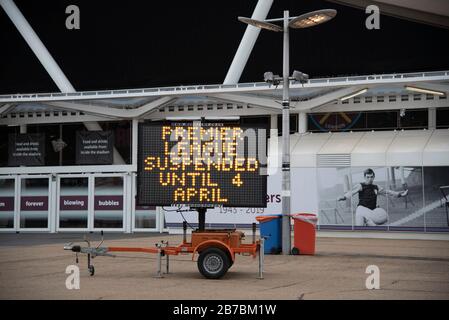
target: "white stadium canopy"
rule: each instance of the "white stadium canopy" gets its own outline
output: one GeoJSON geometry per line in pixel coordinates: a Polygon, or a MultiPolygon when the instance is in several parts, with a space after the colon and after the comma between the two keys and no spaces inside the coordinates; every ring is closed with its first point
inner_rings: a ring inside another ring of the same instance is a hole
{"type": "MultiPolygon", "coordinates": [[[[321,133],[292,134],[291,153],[291,167],[324,167],[349,166],[353,167],[400,166],[447,166],[449,162],[449,129],[437,129],[431,130],[382,131],[321,133]]],[[[277,150],[278,160],[277,165],[281,164],[280,159],[282,144],[279,144],[277,150]]]]}

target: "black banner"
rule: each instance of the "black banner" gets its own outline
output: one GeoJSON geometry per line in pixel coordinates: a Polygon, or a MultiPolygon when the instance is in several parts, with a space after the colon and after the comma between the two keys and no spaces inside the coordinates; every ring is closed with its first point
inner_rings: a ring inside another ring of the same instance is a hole
{"type": "Polygon", "coordinates": [[[45,165],[45,134],[41,133],[36,134],[9,134],[9,139],[8,143],[9,147],[8,158],[8,166],[41,166],[45,165]]]}
{"type": "Polygon", "coordinates": [[[113,147],[114,143],[113,134],[111,131],[77,131],[76,138],[76,164],[83,165],[90,165],[94,164],[105,165],[113,164],[113,147]]]}

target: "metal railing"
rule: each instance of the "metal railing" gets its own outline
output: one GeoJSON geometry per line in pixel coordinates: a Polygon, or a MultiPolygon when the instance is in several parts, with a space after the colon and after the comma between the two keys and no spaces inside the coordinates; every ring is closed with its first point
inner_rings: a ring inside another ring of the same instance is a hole
{"type": "MultiPolygon", "coordinates": [[[[282,84],[275,88],[264,82],[253,82],[251,83],[241,83],[228,85],[220,84],[179,86],[133,89],[102,90],[98,91],[83,91],[71,93],[38,93],[18,94],[0,95],[0,103],[40,101],[96,99],[134,97],[172,95],[213,93],[240,91],[253,91],[282,89],[282,84]]],[[[372,83],[385,81],[390,82],[401,80],[411,81],[412,80],[449,80],[449,71],[437,71],[433,72],[409,73],[355,76],[328,78],[319,78],[311,79],[303,85],[295,81],[291,81],[291,88],[312,87],[346,85],[355,85],[361,82],[372,83]]]]}

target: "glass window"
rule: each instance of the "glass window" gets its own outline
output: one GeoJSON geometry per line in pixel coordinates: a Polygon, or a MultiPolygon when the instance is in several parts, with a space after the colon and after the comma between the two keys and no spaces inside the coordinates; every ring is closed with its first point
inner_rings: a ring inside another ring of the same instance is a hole
{"type": "Polygon", "coordinates": [[[60,178],[59,219],[59,228],[88,228],[88,178],[80,177],[76,177],[72,178],[60,178]]]}
{"type": "Polygon", "coordinates": [[[94,206],[94,228],[123,228],[123,177],[95,177],[94,206]]]}
{"type": "Polygon", "coordinates": [[[254,125],[258,126],[263,125],[267,127],[268,130],[270,127],[270,117],[264,116],[260,116],[258,117],[241,117],[240,120],[240,124],[242,125],[249,126],[254,125]]]}
{"type": "Polygon", "coordinates": [[[366,113],[362,112],[341,112],[337,114],[336,121],[336,131],[348,131],[366,128],[366,113]]]}
{"type": "Polygon", "coordinates": [[[398,129],[398,111],[376,111],[374,112],[367,112],[367,119],[366,121],[367,125],[367,129],[372,129],[377,130],[382,129],[389,130],[398,129]]]}
{"type": "Polygon", "coordinates": [[[2,137],[2,139],[0,139],[0,166],[3,167],[7,167],[8,165],[8,157],[9,153],[8,142],[8,138],[9,134],[18,133],[19,133],[19,126],[0,126],[0,137],[2,137]]]}
{"type": "Polygon", "coordinates": [[[132,161],[132,154],[131,150],[132,146],[132,141],[131,128],[132,126],[130,121],[119,121],[115,122],[101,122],[100,125],[104,131],[109,131],[109,130],[113,132],[114,140],[114,146],[119,153],[127,164],[130,164],[132,161]]]}
{"type": "Polygon", "coordinates": [[[351,228],[352,224],[352,207],[350,199],[342,202],[336,200],[343,195],[350,187],[350,167],[343,167],[341,168],[317,168],[317,180],[318,202],[318,214],[320,226],[325,225],[345,225],[351,228]]]}
{"type": "Polygon", "coordinates": [[[156,228],[156,207],[150,206],[136,206],[135,215],[135,228],[137,229],[156,228]]]}
{"type": "Polygon", "coordinates": [[[326,113],[314,113],[308,115],[308,131],[314,132],[343,131],[383,130],[392,130],[398,128],[398,111],[375,111],[373,112],[348,112],[326,113]]]}
{"type": "Polygon", "coordinates": [[[15,179],[6,179],[0,178],[0,229],[7,228],[14,228],[14,214],[15,202],[14,204],[15,196],[15,179]]]}
{"type": "Polygon", "coordinates": [[[425,213],[425,219],[426,231],[439,231],[443,228],[446,232],[449,227],[449,166],[443,166],[441,167],[423,167],[424,185],[425,213]]]}
{"type": "Polygon", "coordinates": [[[427,128],[428,128],[428,109],[421,109],[417,110],[406,110],[403,117],[399,117],[400,123],[400,128],[418,129],[427,128]]]}
{"type": "MultiPolygon", "coordinates": [[[[290,113],[290,133],[293,133],[298,132],[298,114],[296,114],[290,113]]],[[[282,115],[278,115],[277,121],[278,131],[278,135],[282,135],[282,115]]]]}
{"type": "Polygon", "coordinates": [[[337,126],[337,114],[335,113],[319,113],[315,114],[309,114],[308,119],[308,127],[309,131],[315,131],[319,132],[320,131],[324,132],[333,131],[338,131],[337,126]]]}
{"type": "Polygon", "coordinates": [[[49,188],[49,178],[21,178],[21,191],[20,214],[20,228],[48,228],[49,188]]]}
{"type": "Polygon", "coordinates": [[[86,130],[84,124],[80,123],[73,124],[64,124],[62,135],[62,139],[66,145],[62,151],[62,165],[76,165],[76,132],[86,130]]]}
{"type": "MultiPolygon", "coordinates": [[[[26,133],[32,134],[35,133],[45,133],[45,166],[76,165],[76,131],[85,131],[86,129],[83,123],[64,123],[62,124],[48,124],[26,125],[26,133]]],[[[102,131],[111,131],[113,135],[115,149],[119,152],[126,164],[132,163],[132,142],[131,131],[132,123],[129,121],[115,121],[113,122],[99,122],[102,131]]],[[[0,140],[0,166],[8,166],[8,138],[0,140]]],[[[10,134],[17,134],[21,131],[19,126],[0,126],[0,136],[6,137],[10,134]]]]}
{"type": "Polygon", "coordinates": [[[398,110],[373,111],[322,113],[312,113],[308,115],[308,131],[314,132],[343,131],[357,131],[380,130],[409,129],[423,129],[428,127],[428,109],[418,109],[414,110],[406,110],[405,114],[401,118],[398,110]]]}
{"type": "Polygon", "coordinates": [[[45,166],[56,166],[60,165],[61,157],[60,153],[58,149],[54,147],[54,142],[58,140],[60,136],[60,131],[62,128],[62,124],[53,125],[49,124],[43,125],[28,125],[27,128],[26,133],[32,134],[34,133],[41,134],[45,134],[45,166]]]}
{"type": "Polygon", "coordinates": [[[398,197],[397,194],[388,194],[389,204],[389,224],[390,230],[407,230],[424,231],[424,216],[425,210],[423,210],[423,180],[422,176],[423,172],[422,167],[404,167],[392,167],[388,168],[389,178],[388,190],[395,192],[401,192],[408,190],[406,197],[398,197]]]}
{"type": "Polygon", "coordinates": [[[437,128],[449,128],[449,108],[437,108],[436,111],[436,124],[437,128]]]}

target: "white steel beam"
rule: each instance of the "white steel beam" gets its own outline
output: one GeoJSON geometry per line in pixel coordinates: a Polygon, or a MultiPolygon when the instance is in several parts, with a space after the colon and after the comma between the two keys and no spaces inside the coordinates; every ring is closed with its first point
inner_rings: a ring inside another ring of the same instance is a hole
{"type": "Polygon", "coordinates": [[[221,93],[223,94],[218,94],[206,95],[210,98],[239,103],[241,103],[268,108],[281,110],[283,107],[272,99],[263,98],[255,96],[244,95],[225,93],[221,93]]]}
{"type": "Polygon", "coordinates": [[[435,97],[431,100],[426,100],[426,95],[421,95],[419,100],[413,100],[413,98],[406,101],[401,101],[401,95],[395,95],[395,101],[389,101],[389,95],[383,97],[383,101],[381,102],[375,100],[376,97],[372,97],[372,102],[366,103],[362,97],[359,103],[355,103],[352,99],[346,103],[336,102],[338,103],[330,103],[316,108],[311,112],[354,112],[371,111],[409,109],[414,109],[437,108],[448,107],[449,103],[447,99],[442,99],[435,97]]]}
{"type": "Polygon", "coordinates": [[[14,106],[11,104],[6,104],[0,107],[0,115],[2,115],[7,112],[8,112],[8,110],[12,107],[14,106]]]}
{"type": "MultiPolygon", "coordinates": [[[[0,0],[0,4],[17,29],[30,47],[45,69],[62,93],[72,93],[76,92],[75,88],[72,85],[59,66],[26,19],[12,0],[0,0]]],[[[118,152],[114,146],[114,164],[124,164],[124,160],[118,152]]],[[[102,129],[98,123],[85,123],[86,129],[93,130],[88,128],[97,128],[102,129]]]]}
{"type": "Polygon", "coordinates": [[[137,171],[136,166],[132,165],[74,165],[72,166],[32,166],[24,167],[26,166],[18,167],[0,167],[0,175],[4,175],[13,173],[16,174],[46,174],[53,173],[57,174],[64,173],[79,173],[84,174],[102,172],[128,172],[137,171]]]}
{"type": "MultiPolygon", "coordinates": [[[[245,67],[256,41],[260,32],[260,28],[255,27],[248,25],[230,67],[229,68],[223,84],[233,84],[238,83],[242,73],[245,67]]],[[[265,20],[272,5],[273,0],[258,0],[256,7],[251,18],[258,20],[265,20]]]]}
{"type": "Polygon", "coordinates": [[[359,86],[349,87],[340,89],[323,95],[312,99],[307,101],[303,101],[295,103],[291,103],[295,111],[307,111],[329,103],[333,101],[363,89],[363,88],[359,86]]]}
{"type": "Polygon", "coordinates": [[[51,77],[61,92],[75,92],[74,88],[58,65],[28,22],[12,0],[0,0],[0,4],[15,26],[30,47],[45,69],[51,77]]]}
{"type": "Polygon", "coordinates": [[[45,124],[70,123],[81,122],[111,121],[111,118],[96,116],[88,114],[80,114],[80,112],[68,111],[66,115],[62,115],[63,111],[52,111],[48,112],[39,112],[9,113],[4,117],[0,117],[0,125],[12,125],[45,124]]]}
{"type": "Polygon", "coordinates": [[[83,104],[72,102],[66,102],[62,101],[56,102],[46,102],[47,105],[68,110],[74,110],[97,115],[109,117],[114,117],[128,119],[137,118],[157,108],[173,101],[175,98],[167,96],[168,97],[162,97],[158,99],[145,104],[143,106],[133,109],[121,109],[99,106],[83,104]]]}

